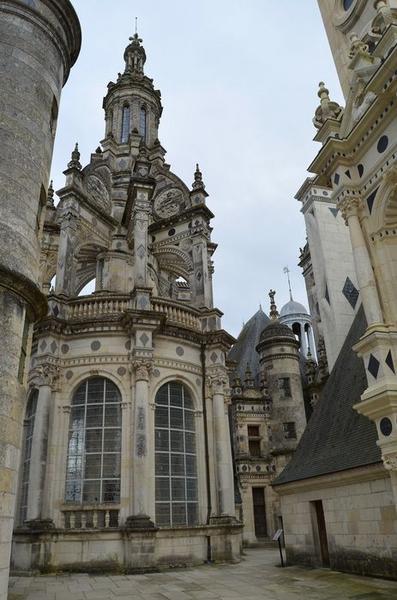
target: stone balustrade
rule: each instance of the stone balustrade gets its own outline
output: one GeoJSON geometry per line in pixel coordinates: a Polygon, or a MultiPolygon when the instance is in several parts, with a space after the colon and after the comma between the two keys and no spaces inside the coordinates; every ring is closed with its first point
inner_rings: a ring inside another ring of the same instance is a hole
{"type": "MultiPolygon", "coordinates": [[[[66,299],[52,295],[49,296],[49,310],[51,315],[67,320],[94,319],[101,316],[122,314],[125,310],[133,310],[133,300],[131,294],[94,294],[88,296],[84,296],[71,299],[66,299]]],[[[182,302],[155,297],[151,298],[151,310],[164,315],[168,323],[201,332],[202,331],[203,323],[201,312],[197,309],[187,306],[182,302]]]]}
{"type": "Polygon", "coordinates": [[[80,507],[76,508],[72,507],[62,511],[63,519],[63,525],[65,529],[104,529],[117,528],[119,525],[119,509],[97,508],[84,508],[80,507]]]}

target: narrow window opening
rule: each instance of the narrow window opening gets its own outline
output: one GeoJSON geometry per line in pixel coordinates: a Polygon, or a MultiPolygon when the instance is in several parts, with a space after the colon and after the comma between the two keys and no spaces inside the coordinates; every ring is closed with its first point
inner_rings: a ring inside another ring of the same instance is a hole
{"type": "Polygon", "coordinates": [[[18,520],[19,525],[23,525],[27,518],[29,490],[30,466],[34,427],[38,396],[38,390],[33,390],[28,400],[25,415],[23,435],[21,474],[21,483],[18,520]]]}
{"type": "Polygon", "coordinates": [[[147,141],[147,112],[145,107],[141,107],[140,112],[140,125],[139,132],[145,142],[147,141]]]}
{"type": "Polygon", "coordinates": [[[130,109],[129,105],[125,105],[123,108],[122,113],[122,120],[121,139],[121,143],[125,143],[128,141],[130,130],[130,109]]]}

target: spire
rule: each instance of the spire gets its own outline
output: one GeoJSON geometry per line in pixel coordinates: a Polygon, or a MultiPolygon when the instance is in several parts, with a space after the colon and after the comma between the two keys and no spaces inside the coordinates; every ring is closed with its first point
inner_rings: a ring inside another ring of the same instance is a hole
{"type": "Polygon", "coordinates": [[[74,149],[71,154],[71,161],[67,164],[68,168],[74,168],[80,170],[82,169],[82,166],[80,162],[80,153],[78,147],[78,143],[76,143],[74,149]]]}
{"type": "Polygon", "coordinates": [[[284,267],[283,272],[288,275],[287,276],[289,289],[290,301],[293,301],[292,291],[291,287],[290,276],[290,271],[288,267],[284,267]]]}
{"type": "Polygon", "coordinates": [[[139,36],[137,30],[137,17],[135,17],[135,31],[134,36],[129,38],[130,43],[127,47],[124,54],[124,59],[126,64],[125,69],[125,73],[129,73],[135,75],[144,75],[144,65],[146,61],[146,54],[144,49],[141,44],[142,40],[139,36]]]}
{"type": "Polygon", "coordinates": [[[199,164],[197,162],[196,167],[196,169],[194,175],[194,181],[192,185],[192,189],[195,190],[205,190],[205,186],[202,179],[202,174],[199,168],[199,164]]]}
{"type": "Polygon", "coordinates": [[[55,206],[54,205],[54,195],[53,180],[51,180],[49,186],[47,194],[47,205],[51,207],[55,206]]]}
{"type": "Polygon", "coordinates": [[[276,292],[274,290],[270,290],[269,292],[270,302],[270,311],[269,315],[272,320],[276,320],[278,318],[279,314],[274,300],[276,292]]]}
{"type": "Polygon", "coordinates": [[[318,97],[320,98],[320,106],[316,109],[314,118],[313,119],[313,123],[316,128],[319,129],[321,128],[327,119],[339,119],[343,111],[342,107],[336,102],[330,100],[329,94],[329,90],[325,86],[324,82],[320,82],[319,85],[318,97]]]}

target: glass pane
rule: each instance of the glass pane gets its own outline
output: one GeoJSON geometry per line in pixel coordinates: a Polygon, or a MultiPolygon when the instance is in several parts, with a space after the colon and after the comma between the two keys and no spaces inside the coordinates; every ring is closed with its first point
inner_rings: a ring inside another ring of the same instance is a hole
{"type": "Polygon", "coordinates": [[[85,458],[85,479],[96,479],[101,477],[101,454],[87,454],[85,458]]]}
{"type": "Polygon", "coordinates": [[[184,435],[182,431],[171,431],[171,451],[179,452],[183,452],[184,450],[184,435]]]}
{"type": "Polygon", "coordinates": [[[186,430],[195,431],[194,417],[194,413],[189,411],[186,411],[185,414],[185,428],[186,430]]]}
{"type": "Polygon", "coordinates": [[[183,478],[174,478],[171,480],[172,500],[175,501],[183,501],[186,499],[185,496],[185,479],[183,478]]]}
{"type": "Polygon", "coordinates": [[[155,426],[158,427],[168,428],[169,424],[168,415],[168,408],[164,407],[156,407],[155,412],[155,426]]]}
{"type": "Polygon", "coordinates": [[[87,406],[86,423],[86,428],[95,427],[102,427],[103,423],[103,405],[94,405],[90,406],[87,406]]]}
{"type": "Polygon", "coordinates": [[[156,404],[167,405],[168,405],[168,386],[167,384],[162,386],[159,390],[156,395],[156,399],[155,400],[156,404]]]}
{"type": "Polygon", "coordinates": [[[81,481],[79,480],[77,481],[68,481],[66,484],[65,494],[65,498],[66,502],[80,502],[81,500],[81,481]]]}
{"type": "Polygon", "coordinates": [[[104,378],[94,378],[89,380],[88,381],[87,403],[103,403],[104,389],[104,378]]]}
{"type": "Polygon", "coordinates": [[[178,383],[171,383],[169,384],[170,396],[170,405],[180,407],[182,407],[183,397],[183,390],[182,386],[178,383]]]}
{"type": "Polygon", "coordinates": [[[95,481],[84,481],[83,490],[83,502],[90,503],[98,503],[100,500],[100,481],[99,480],[95,481]]]}
{"type": "Polygon", "coordinates": [[[104,452],[120,452],[121,446],[121,429],[108,429],[104,431],[104,452]]]}
{"type": "Polygon", "coordinates": [[[185,436],[185,444],[186,452],[191,453],[195,453],[195,435],[191,433],[186,433],[185,436]]]}
{"type": "Polygon", "coordinates": [[[103,502],[120,502],[120,481],[118,480],[111,481],[103,480],[103,502]]]}
{"type": "Polygon", "coordinates": [[[119,452],[114,454],[103,454],[103,463],[102,476],[103,478],[107,477],[112,478],[120,478],[120,456],[119,452]]]}
{"type": "Polygon", "coordinates": [[[186,455],[186,474],[195,476],[196,474],[196,457],[192,455],[186,455]]]}
{"type": "Polygon", "coordinates": [[[71,480],[80,479],[82,475],[82,456],[69,456],[67,462],[67,466],[66,479],[71,480]]]}
{"type": "Polygon", "coordinates": [[[121,408],[120,404],[110,404],[105,406],[105,426],[107,427],[120,426],[121,422],[121,408]]]}
{"type": "Polygon", "coordinates": [[[183,429],[183,410],[175,408],[171,408],[170,411],[170,427],[172,428],[183,429]]]}
{"type": "Polygon", "coordinates": [[[156,501],[166,501],[170,499],[170,482],[168,478],[164,477],[158,477],[160,478],[156,478],[156,501]]]}
{"type": "Polygon", "coordinates": [[[198,508],[196,503],[188,503],[187,506],[188,520],[188,524],[191,525],[196,525],[198,521],[198,508]]]}
{"type": "Polygon", "coordinates": [[[86,431],[86,437],[85,446],[87,452],[102,452],[102,435],[103,429],[91,429],[86,431]]]}
{"type": "Polygon", "coordinates": [[[191,398],[190,393],[187,389],[188,388],[184,388],[184,405],[185,409],[189,409],[192,410],[194,409],[193,402],[191,398]]]}
{"type": "Polygon", "coordinates": [[[196,501],[197,499],[197,480],[195,479],[187,479],[187,500],[190,501],[196,501]]]}
{"type": "Polygon", "coordinates": [[[184,460],[184,456],[180,454],[172,454],[171,457],[171,472],[173,476],[184,476],[185,474],[184,460]]]}
{"type": "Polygon", "coordinates": [[[73,407],[71,411],[70,424],[69,428],[72,429],[84,428],[85,407],[83,406],[79,406],[77,407],[73,407]]]}
{"type": "Polygon", "coordinates": [[[160,453],[156,452],[155,458],[155,462],[156,476],[159,475],[169,475],[169,454],[167,453],[160,453]]]}
{"type": "Polygon", "coordinates": [[[73,397],[72,404],[74,405],[85,404],[86,386],[87,382],[83,382],[78,388],[75,393],[73,397]]]}
{"type": "Polygon", "coordinates": [[[185,503],[173,503],[172,506],[172,521],[173,525],[185,525],[186,523],[186,507],[185,503]]]}
{"type": "Polygon", "coordinates": [[[84,434],[84,429],[79,429],[81,430],[70,431],[69,434],[68,451],[70,455],[83,454],[84,434]]]}
{"type": "Polygon", "coordinates": [[[158,525],[167,526],[171,525],[170,524],[170,504],[166,503],[161,503],[156,504],[156,521],[158,525]]]}
{"type": "Polygon", "coordinates": [[[155,449],[158,450],[168,451],[169,449],[169,431],[167,430],[156,430],[155,433],[155,449]]]}
{"type": "Polygon", "coordinates": [[[106,380],[106,391],[105,402],[120,402],[120,399],[121,400],[119,391],[117,387],[112,381],[108,380],[106,380]]]}

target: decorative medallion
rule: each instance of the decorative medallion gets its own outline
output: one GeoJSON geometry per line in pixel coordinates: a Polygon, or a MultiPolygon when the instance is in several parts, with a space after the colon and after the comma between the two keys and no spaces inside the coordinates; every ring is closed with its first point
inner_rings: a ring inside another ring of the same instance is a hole
{"type": "Polygon", "coordinates": [[[117,371],[118,375],[120,376],[124,376],[126,372],[126,368],[124,367],[119,367],[117,371]]]}
{"type": "Polygon", "coordinates": [[[179,345],[176,349],[176,354],[179,356],[183,356],[184,354],[184,349],[180,346],[179,345]]]}
{"type": "Polygon", "coordinates": [[[100,349],[101,345],[102,344],[98,341],[93,341],[91,344],[91,350],[94,351],[98,351],[100,349]]]}
{"type": "Polygon", "coordinates": [[[392,423],[390,419],[386,417],[385,417],[381,419],[379,426],[381,432],[383,436],[388,437],[392,432],[393,426],[392,428],[392,423]]]}
{"type": "Polygon", "coordinates": [[[183,195],[182,191],[176,188],[171,188],[160,193],[154,201],[154,210],[158,217],[162,218],[166,218],[177,215],[180,211],[183,203],[183,195]]]}

